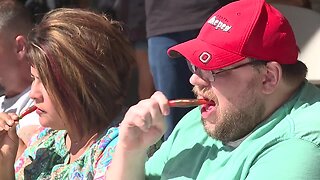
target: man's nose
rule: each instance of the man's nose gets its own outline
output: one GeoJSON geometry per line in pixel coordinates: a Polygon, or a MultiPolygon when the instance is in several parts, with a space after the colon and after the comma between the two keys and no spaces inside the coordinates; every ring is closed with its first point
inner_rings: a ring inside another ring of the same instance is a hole
{"type": "Polygon", "coordinates": [[[196,85],[201,87],[205,86],[209,86],[210,84],[211,83],[207,81],[203,79],[203,78],[196,74],[192,74],[192,75],[189,80],[189,81],[192,85],[196,86],[196,85]]]}

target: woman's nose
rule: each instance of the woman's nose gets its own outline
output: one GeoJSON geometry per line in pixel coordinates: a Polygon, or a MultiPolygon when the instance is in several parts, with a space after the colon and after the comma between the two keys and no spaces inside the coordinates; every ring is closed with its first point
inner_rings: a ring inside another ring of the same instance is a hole
{"type": "Polygon", "coordinates": [[[36,100],[34,101],[39,102],[42,97],[41,93],[40,92],[38,87],[33,83],[32,82],[31,89],[29,95],[30,98],[36,100]]]}

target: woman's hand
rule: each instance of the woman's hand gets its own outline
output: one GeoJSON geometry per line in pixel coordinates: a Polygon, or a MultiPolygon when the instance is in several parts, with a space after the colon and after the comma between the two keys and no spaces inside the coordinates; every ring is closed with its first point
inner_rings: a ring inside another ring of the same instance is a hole
{"type": "Polygon", "coordinates": [[[10,113],[6,113],[2,112],[1,114],[0,112],[0,161],[1,165],[0,168],[0,172],[2,172],[2,167],[6,169],[7,168],[12,166],[12,169],[14,163],[17,151],[19,142],[19,139],[16,133],[16,126],[18,123],[18,117],[16,114],[10,113]]]}

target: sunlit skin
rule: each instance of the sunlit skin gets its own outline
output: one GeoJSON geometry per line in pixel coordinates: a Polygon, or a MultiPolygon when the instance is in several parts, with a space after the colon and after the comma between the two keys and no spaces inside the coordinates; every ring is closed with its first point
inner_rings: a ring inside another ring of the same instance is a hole
{"type": "Polygon", "coordinates": [[[12,97],[19,94],[23,91],[29,86],[31,81],[30,77],[25,74],[30,74],[29,66],[26,62],[25,55],[25,38],[22,36],[15,36],[17,37],[8,36],[8,34],[0,31],[0,83],[2,87],[5,91],[6,97],[12,97]]]}
{"type": "Polygon", "coordinates": [[[209,105],[202,105],[201,108],[202,120],[205,130],[210,136],[225,142],[234,141],[240,139],[250,133],[263,119],[263,115],[265,111],[265,106],[263,102],[262,95],[260,92],[262,84],[260,84],[260,74],[251,66],[245,66],[240,68],[218,74],[214,82],[209,82],[194,74],[190,77],[190,83],[194,85],[194,93],[200,98],[204,98],[215,102],[215,106],[209,105]]]}
{"type": "Polygon", "coordinates": [[[7,82],[3,80],[7,79],[3,77],[5,77],[11,75],[7,73],[11,70],[7,67],[14,67],[16,64],[17,66],[17,61],[15,61],[14,56],[16,54],[7,50],[15,51],[14,50],[12,42],[13,43],[12,41],[8,41],[4,35],[5,34],[0,32],[0,83],[3,84],[7,82]]]}
{"type": "MultiPolygon", "coordinates": [[[[16,29],[10,29],[16,27],[8,24],[8,28],[0,28],[0,83],[2,92],[6,99],[9,103],[13,103],[12,99],[13,101],[19,100],[15,103],[22,105],[20,100],[23,100],[24,96],[20,96],[19,94],[24,93],[30,85],[32,81],[30,77],[30,66],[27,59],[26,54],[26,38],[21,34],[16,31],[16,29]]],[[[30,122],[28,118],[23,120],[20,124],[20,128],[18,128],[17,133],[20,139],[19,146],[19,152],[24,150],[26,146],[29,142],[32,136],[37,133],[39,126],[37,119],[34,119],[30,122]]],[[[19,109],[24,106],[24,102],[22,106],[15,112],[19,114],[19,109]]],[[[6,25],[5,20],[1,26],[6,25]]],[[[18,153],[17,156],[18,157],[20,153],[18,153]]],[[[8,105],[2,106],[4,107],[8,105]]]]}
{"type": "Polygon", "coordinates": [[[48,94],[39,77],[38,72],[35,68],[31,67],[31,73],[33,80],[31,87],[30,97],[35,100],[35,105],[39,108],[35,112],[39,114],[39,120],[41,125],[45,127],[49,127],[53,129],[63,129],[64,125],[62,121],[59,121],[61,118],[58,114],[53,103],[50,98],[48,94]]]}

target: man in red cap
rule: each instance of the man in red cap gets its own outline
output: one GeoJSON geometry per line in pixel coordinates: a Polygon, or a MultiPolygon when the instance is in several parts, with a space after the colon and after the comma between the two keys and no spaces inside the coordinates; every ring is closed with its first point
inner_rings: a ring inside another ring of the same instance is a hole
{"type": "Polygon", "coordinates": [[[298,59],[298,49],[293,32],[287,20],[273,7],[261,0],[240,0],[223,7],[211,16],[203,26],[197,38],[175,46],[168,50],[168,54],[173,57],[180,56],[185,57],[193,74],[190,81],[194,88],[194,92],[199,99],[205,99],[207,103],[195,108],[184,117],[176,127],[169,138],[153,156],[145,164],[147,148],[163,136],[166,128],[164,118],[169,112],[168,100],[161,92],[157,92],[149,99],[141,101],[136,105],[130,108],[120,126],[119,140],[112,163],[106,175],[113,180],[120,179],[221,179],[225,180],[246,179],[260,180],[265,179],[320,179],[320,173],[320,94],[320,90],[306,80],[307,67],[298,59]]]}

